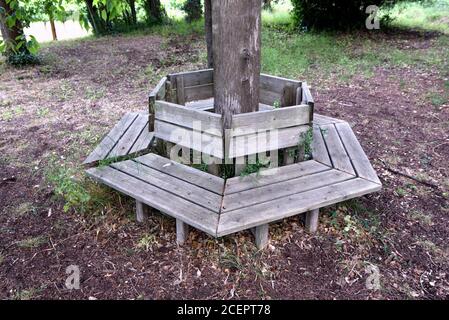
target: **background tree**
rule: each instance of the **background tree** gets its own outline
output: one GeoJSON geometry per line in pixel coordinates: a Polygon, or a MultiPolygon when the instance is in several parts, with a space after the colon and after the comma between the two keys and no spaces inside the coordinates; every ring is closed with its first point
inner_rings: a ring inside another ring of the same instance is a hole
{"type": "Polygon", "coordinates": [[[166,17],[166,13],[164,8],[161,3],[160,0],[143,0],[143,6],[144,10],[145,10],[147,23],[152,24],[157,24],[163,22],[166,17]]]}
{"type": "MultiPolygon", "coordinates": [[[[35,55],[38,49],[38,44],[36,40],[33,36],[26,37],[23,30],[25,26],[29,26],[31,15],[26,11],[24,6],[21,6],[18,0],[0,0],[0,28],[3,40],[0,43],[0,51],[7,56],[7,61],[11,64],[17,65],[37,63],[38,59],[35,55]]],[[[24,4],[30,1],[24,0],[24,4]]]]}
{"type": "Polygon", "coordinates": [[[186,20],[189,22],[195,21],[201,19],[203,13],[202,10],[201,0],[186,0],[186,2],[182,5],[182,9],[186,14],[186,20]]]}
{"type": "MultiPolygon", "coordinates": [[[[368,17],[366,12],[366,8],[371,5],[375,5],[379,7],[390,7],[404,0],[349,0],[345,1],[325,0],[291,0],[292,4],[294,8],[292,12],[295,26],[304,28],[322,30],[339,30],[365,28],[365,22],[368,17]]],[[[423,3],[425,0],[421,0],[423,3]]]]}

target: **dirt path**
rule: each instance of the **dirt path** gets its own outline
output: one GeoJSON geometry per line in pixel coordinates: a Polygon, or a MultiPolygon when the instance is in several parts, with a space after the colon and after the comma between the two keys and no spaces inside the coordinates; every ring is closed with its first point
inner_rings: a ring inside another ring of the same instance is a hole
{"type": "MultiPolygon", "coordinates": [[[[448,91],[448,76],[433,68],[377,67],[372,77],[356,77],[348,83],[331,84],[331,79],[313,84],[318,112],[350,121],[385,185],[382,192],[323,210],[319,232],[314,237],[305,233],[301,219],[292,218],[271,227],[271,245],[265,252],[257,252],[249,233],[245,232],[220,240],[214,240],[197,231],[191,232],[188,244],[183,249],[175,246],[173,221],[155,213],[143,227],[134,223],[132,201],[82,178],[79,164],[96,143],[125,112],[146,109],[148,92],[161,76],[173,71],[199,69],[204,65],[203,47],[197,37],[167,39],[154,36],[116,37],[76,42],[63,42],[43,50],[46,64],[18,71],[6,69],[0,76],[0,299],[57,298],[101,299],[252,298],[282,299],[310,298],[343,299],[390,298],[448,299],[449,295],[448,240],[449,144],[449,110],[447,105],[431,102],[448,91]],[[71,177],[52,175],[61,185],[74,189],[71,194],[81,196],[84,186],[95,201],[85,209],[74,207],[66,211],[58,190],[45,179],[49,170],[72,173],[78,184],[71,184],[71,177]],[[70,291],[65,288],[66,267],[77,264],[81,271],[81,289],[70,291]],[[365,282],[379,272],[381,290],[371,290],[365,282]]],[[[434,38],[415,36],[408,39],[408,46],[400,50],[416,50],[416,54],[433,46],[434,38]]]]}

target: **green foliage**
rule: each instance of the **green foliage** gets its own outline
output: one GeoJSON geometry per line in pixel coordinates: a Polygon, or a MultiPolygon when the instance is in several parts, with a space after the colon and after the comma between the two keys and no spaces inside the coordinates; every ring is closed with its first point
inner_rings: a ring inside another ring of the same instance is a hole
{"type": "Polygon", "coordinates": [[[34,54],[24,51],[25,52],[20,52],[8,55],[7,58],[7,63],[11,65],[16,67],[20,67],[28,65],[35,65],[40,63],[40,61],[39,57],[34,54]]]}
{"type": "Polygon", "coordinates": [[[266,168],[269,166],[269,163],[263,163],[258,160],[257,158],[256,163],[248,163],[242,171],[240,176],[244,177],[254,173],[259,173],[261,169],[266,168]]]}
{"type": "Polygon", "coordinates": [[[314,128],[310,127],[307,132],[301,134],[300,145],[299,143],[300,148],[304,150],[305,158],[305,160],[313,158],[312,157],[312,153],[313,135],[313,129],[314,128]]]}
{"type": "Polygon", "coordinates": [[[202,15],[202,9],[201,0],[186,0],[182,6],[182,10],[186,13],[186,19],[188,22],[195,21],[201,19],[202,15]]]}
{"type": "Polygon", "coordinates": [[[48,180],[54,187],[54,191],[56,195],[63,197],[65,201],[64,210],[66,212],[73,208],[78,209],[82,212],[86,210],[91,199],[90,193],[82,182],[76,178],[76,170],[65,165],[57,165],[54,160],[46,175],[48,180]]]}
{"type": "Polygon", "coordinates": [[[330,0],[291,0],[294,8],[292,12],[293,16],[294,26],[307,29],[330,30],[360,29],[365,27],[365,22],[369,15],[366,11],[366,7],[373,5],[380,7],[391,7],[395,4],[403,0],[372,0],[368,2],[361,0],[340,1],[330,0]]]}

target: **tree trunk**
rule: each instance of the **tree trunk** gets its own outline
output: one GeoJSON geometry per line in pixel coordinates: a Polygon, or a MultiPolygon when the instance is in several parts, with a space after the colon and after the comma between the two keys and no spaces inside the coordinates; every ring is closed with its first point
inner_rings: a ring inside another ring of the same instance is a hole
{"type": "MultiPolygon", "coordinates": [[[[24,35],[23,30],[22,23],[18,19],[13,27],[8,27],[6,23],[6,18],[14,13],[9,5],[6,0],[0,0],[0,6],[5,10],[0,13],[0,27],[3,40],[6,45],[6,54],[8,55],[14,53],[17,38],[24,35]]],[[[22,50],[27,50],[26,46],[22,46],[22,50]]]]}
{"type": "Polygon", "coordinates": [[[106,27],[105,29],[105,24],[99,14],[97,9],[93,4],[93,0],[85,0],[86,8],[87,6],[88,15],[88,19],[93,29],[95,35],[99,35],[105,33],[106,27]]]}
{"type": "Polygon", "coordinates": [[[224,130],[230,128],[233,114],[245,113],[258,111],[259,105],[260,60],[261,32],[261,0],[213,0],[212,5],[214,67],[214,84],[215,112],[223,115],[224,130]]]}
{"type": "Polygon", "coordinates": [[[164,14],[164,10],[161,4],[160,0],[145,0],[144,3],[144,8],[146,12],[147,17],[147,21],[151,24],[156,23],[160,23],[163,19],[164,14]]]}
{"type": "Polygon", "coordinates": [[[53,13],[49,12],[49,18],[51,29],[53,40],[55,41],[59,40],[57,38],[56,28],[55,25],[54,16],[53,18],[53,13]]]}
{"type": "Polygon", "coordinates": [[[137,15],[136,11],[135,0],[128,0],[129,5],[130,7],[132,23],[135,24],[137,24],[137,15]]]}
{"type": "Polygon", "coordinates": [[[207,52],[208,68],[213,68],[214,66],[213,55],[213,49],[212,20],[212,6],[211,1],[213,0],[204,0],[204,4],[205,26],[206,40],[207,48],[207,52]]]}

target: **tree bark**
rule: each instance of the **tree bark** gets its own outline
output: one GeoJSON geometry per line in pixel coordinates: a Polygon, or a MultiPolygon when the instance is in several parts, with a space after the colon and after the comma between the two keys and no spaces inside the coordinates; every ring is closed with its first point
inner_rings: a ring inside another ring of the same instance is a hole
{"type": "Polygon", "coordinates": [[[137,15],[136,11],[135,0],[128,0],[129,5],[130,7],[132,22],[133,24],[137,24],[137,15]]]}
{"type": "MultiPolygon", "coordinates": [[[[23,30],[22,23],[18,19],[13,27],[9,27],[6,23],[6,18],[14,13],[12,9],[6,1],[7,0],[0,0],[0,7],[4,8],[4,13],[0,13],[0,27],[3,40],[6,45],[6,54],[8,55],[14,53],[14,48],[16,44],[16,39],[19,37],[24,35],[23,30]]],[[[26,50],[26,46],[22,46],[22,50],[26,50]]]]}
{"type": "Polygon", "coordinates": [[[86,8],[87,6],[88,15],[88,19],[93,29],[95,35],[99,35],[105,33],[106,29],[106,23],[103,21],[98,12],[98,9],[94,6],[93,1],[94,0],[85,0],[86,8]]]}
{"type": "Polygon", "coordinates": [[[213,0],[204,0],[204,4],[205,26],[205,32],[206,36],[207,52],[208,68],[213,68],[214,66],[213,55],[213,48],[212,19],[212,6],[211,1],[213,0]]]}
{"type": "Polygon", "coordinates": [[[53,40],[56,41],[58,40],[57,37],[56,29],[55,24],[54,18],[52,13],[50,11],[49,15],[49,19],[51,28],[52,36],[53,40]]]}
{"type": "Polygon", "coordinates": [[[222,114],[224,129],[231,128],[232,115],[258,111],[259,105],[260,58],[261,36],[261,0],[213,0],[212,5],[214,68],[214,84],[215,112],[222,114]]]}
{"type": "Polygon", "coordinates": [[[155,23],[159,23],[163,20],[164,14],[164,10],[161,4],[160,0],[145,0],[144,3],[144,8],[146,12],[148,22],[151,24],[155,23]]]}

